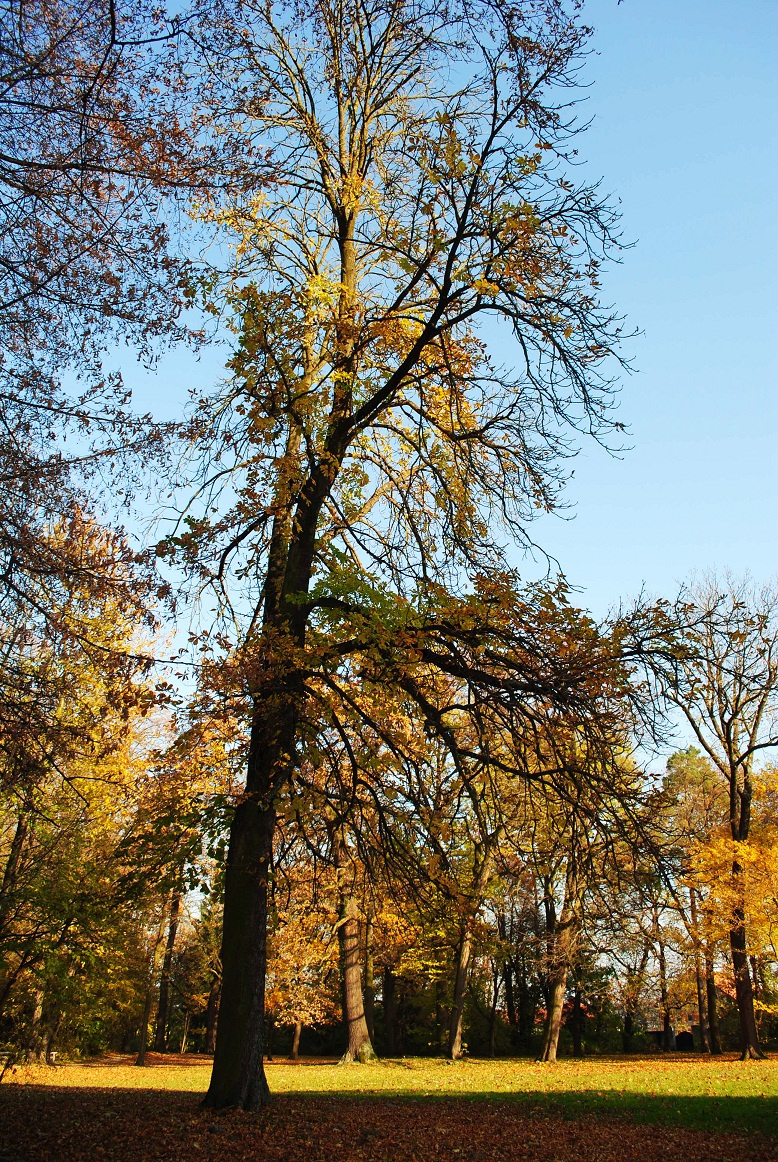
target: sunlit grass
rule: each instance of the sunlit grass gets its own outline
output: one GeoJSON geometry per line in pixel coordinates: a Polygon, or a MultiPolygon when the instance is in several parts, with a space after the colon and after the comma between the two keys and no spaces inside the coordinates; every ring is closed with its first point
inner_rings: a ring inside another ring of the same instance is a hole
{"type": "MultiPolygon", "coordinates": [[[[368,1098],[520,1100],[570,1118],[586,1116],[628,1117],[631,1121],[722,1130],[756,1130],[770,1134],[778,1134],[778,1060],[743,1063],[731,1056],[721,1059],[652,1056],[608,1059],[564,1060],[550,1067],[525,1060],[467,1060],[454,1064],[441,1059],[388,1059],[372,1065],[339,1066],[333,1062],[307,1059],[298,1063],[274,1062],[265,1066],[273,1093],[368,1098]]],[[[155,1056],[147,1069],[133,1066],[130,1058],[108,1057],[95,1062],[67,1064],[53,1068],[20,1066],[5,1080],[19,1083],[81,1089],[154,1089],[203,1094],[209,1082],[210,1059],[178,1057],[171,1062],[155,1056]]]]}

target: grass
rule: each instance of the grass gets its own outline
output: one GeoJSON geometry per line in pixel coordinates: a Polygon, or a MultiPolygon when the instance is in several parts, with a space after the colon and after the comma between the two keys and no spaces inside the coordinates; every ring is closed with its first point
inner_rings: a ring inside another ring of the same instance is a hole
{"type": "MultiPolygon", "coordinates": [[[[778,1137],[778,1059],[762,1062],[741,1062],[732,1056],[714,1059],[695,1056],[657,1056],[563,1060],[552,1066],[517,1059],[467,1060],[453,1064],[440,1059],[385,1060],[371,1065],[342,1067],[332,1062],[308,1058],[298,1063],[274,1062],[266,1066],[271,1091],[297,1098],[402,1099],[447,1104],[455,1099],[523,1104],[540,1113],[571,1120],[591,1118],[622,1119],[638,1124],[778,1137]]],[[[136,1069],[128,1058],[110,1057],[83,1064],[68,1064],[50,1070],[44,1067],[20,1067],[5,1080],[50,1089],[172,1090],[195,1095],[206,1091],[211,1062],[204,1058],[153,1058],[152,1068],[136,1069]]]]}

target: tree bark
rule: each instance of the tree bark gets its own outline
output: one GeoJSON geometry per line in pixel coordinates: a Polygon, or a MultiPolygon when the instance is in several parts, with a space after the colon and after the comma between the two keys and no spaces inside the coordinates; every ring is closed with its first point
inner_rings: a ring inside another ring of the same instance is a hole
{"type": "MultiPolygon", "coordinates": [[[[753,990],[747,955],[744,906],[742,902],[734,910],[735,922],[730,931],[730,942],[741,1037],[741,1059],[764,1059],[765,1055],[760,1048],[754,1010],[753,990]]],[[[734,860],[732,868],[733,879],[737,885],[742,885],[743,870],[738,862],[734,860]]],[[[739,893],[741,902],[743,895],[742,889],[739,893]]]]}
{"type": "Polygon", "coordinates": [[[263,1066],[264,998],[266,967],[268,888],[276,814],[272,807],[263,806],[256,793],[248,791],[235,810],[231,828],[226,873],[222,952],[222,988],[212,1078],[203,1105],[212,1108],[242,1107],[247,1110],[257,1110],[269,1102],[269,1092],[263,1066]]]}
{"type": "Polygon", "coordinates": [[[558,1043],[561,1029],[568,974],[573,961],[580,927],[580,887],[575,858],[569,858],[567,866],[565,880],[565,890],[561,915],[557,922],[553,907],[548,911],[552,926],[550,946],[551,966],[552,970],[550,996],[543,1047],[538,1061],[553,1063],[557,1060],[558,1043]]]}
{"type": "Polygon", "coordinates": [[[186,1052],[189,1030],[191,1019],[191,1012],[187,1009],[185,1012],[184,1026],[180,1048],[180,1053],[182,1056],[186,1052]]]}
{"type": "Polygon", "coordinates": [[[366,1063],[376,1058],[365,1017],[362,990],[358,911],[356,902],[342,881],[338,932],[340,949],[343,1017],[347,1038],[347,1047],[340,1064],[348,1064],[356,1062],[366,1063]]]}
{"type": "Polygon", "coordinates": [[[492,877],[494,862],[494,851],[503,829],[496,833],[484,839],[482,843],[476,846],[476,852],[470,914],[466,917],[461,930],[456,962],[454,993],[449,1025],[447,1052],[451,1061],[462,1057],[463,1017],[469,970],[473,947],[473,925],[492,877]]]}
{"type": "Polygon", "coordinates": [[[463,1016],[469,969],[472,953],[472,935],[468,927],[462,931],[456,958],[454,992],[450,1018],[447,1054],[451,1060],[457,1060],[461,1058],[463,1053],[463,1016]]]}
{"type": "Polygon", "coordinates": [[[365,956],[364,979],[364,1007],[366,1023],[371,1044],[375,1041],[375,986],[374,963],[372,946],[373,928],[373,920],[372,913],[369,909],[365,923],[365,956]]]}
{"type": "Polygon", "coordinates": [[[178,924],[181,896],[180,884],[178,884],[172,889],[169,916],[168,933],[161,976],[154,1042],[154,1052],[165,1053],[167,1046],[167,1029],[169,1018],[171,972],[178,924]]]}
{"type": "Polygon", "coordinates": [[[297,1020],[294,1024],[293,1040],[291,1049],[288,1060],[295,1061],[299,1059],[299,1050],[303,1025],[301,1021],[297,1020]]]}
{"type": "Polygon", "coordinates": [[[19,867],[26,838],[29,830],[28,815],[30,808],[26,801],[18,818],[0,885],[0,936],[2,935],[12,909],[11,898],[17,882],[19,867]]]}

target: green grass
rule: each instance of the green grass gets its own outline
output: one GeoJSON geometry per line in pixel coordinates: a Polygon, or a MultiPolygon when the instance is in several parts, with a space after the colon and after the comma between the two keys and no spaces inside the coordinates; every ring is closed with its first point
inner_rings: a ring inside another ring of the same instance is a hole
{"type": "MultiPolygon", "coordinates": [[[[307,1059],[295,1064],[278,1061],[266,1066],[270,1088],[276,1094],[329,1096],[335,1100],[401,1098],[445,1103],[458,1099],[521,1102],[547,1113],[571,1119],[593,1116],[612,1120],[624,1118],[639,1124],[689,1127],[717,1132],[757,1132],[778,1138],[778,1059],[761,1062],[741,1062],[733,1058],[657,1056],[563,1060],[554,1065],[542,1065],[526,1060],[467,1060],[453,1064],[441,1059],[412,1058],[341,1067],[332,1062],[307,1059]]],[[[155,1056],[150,1069],[136,1069],[126,1057],[49,1069],[21,1068],[10,1080],[55,1087],[131,1089],[164,1089],[196,1093],[206,1091],[211,1063],[205,1058],[178,1058],[171,1062],[155,1056]]]]}
{"type": "Polygon", "coordinates": [[[268,1066],[268,1080],[274,1092],[301,1094],[309,1093],[371,1097],[400,1097],[433,1100],[460,1098],[520,1101],[574,1120],[586,1116],[626,1117],[637,1123],[672,1125],[716,1131],[758,1132],[778,1137],[778,1061],[753,1062],[725,1059],[643,1057],[620,1059],[563,1060],[552,1066],[511,1059],[493,1061],[467,1060],[453,1064],[443,1060],[414,1059],[385,1061],[376,1065],[347,1067],[311,1062],[294,1065],[275,1063],[268,1066]]]}

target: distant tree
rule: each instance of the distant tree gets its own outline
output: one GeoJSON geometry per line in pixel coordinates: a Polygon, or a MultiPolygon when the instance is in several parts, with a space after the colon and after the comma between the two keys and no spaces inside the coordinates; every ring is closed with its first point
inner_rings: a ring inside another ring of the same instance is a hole
{"type": "Polygon", "coordinates": [[[730,874],[733,903],[730,914],[729,937],[744,1059],[762,1057],[754,1012],[754,984],[749,966],[749,946],[746,921],[745,848],[750,836],[756,762],[761,755],[778,746],[778,592],[769,586],[760,588],[727,575],[722,581],[713,575],[682,590],[673,608],[664,607],[658,611],[657,627],[661,639],[663,620],[667,626],[663,641],[649,658],[649,668],[660,695],[681,710],[701,750],[719,773],[728,799],[727,818],[732,849],[730,874]]]}

